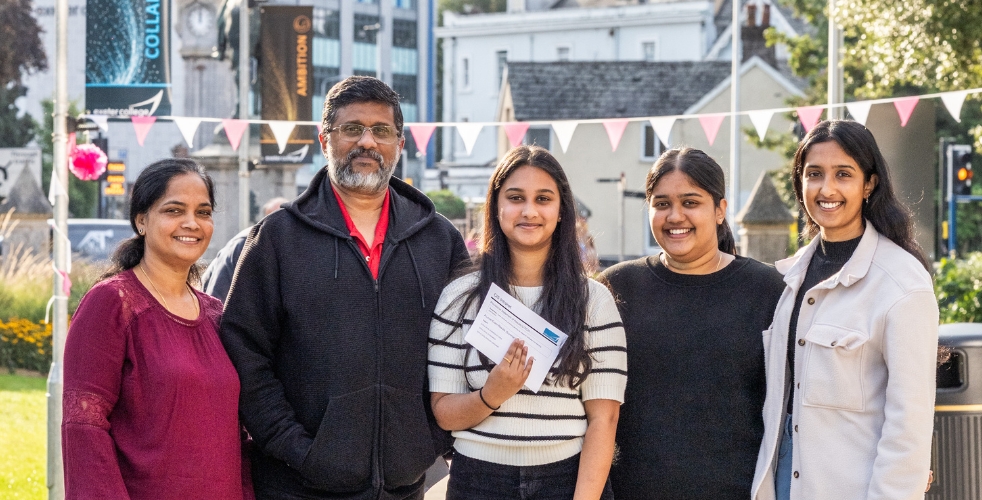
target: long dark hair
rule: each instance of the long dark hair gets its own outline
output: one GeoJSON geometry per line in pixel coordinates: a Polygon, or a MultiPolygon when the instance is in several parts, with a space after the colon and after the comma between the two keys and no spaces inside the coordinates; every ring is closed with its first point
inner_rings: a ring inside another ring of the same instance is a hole
{"type": "MultiPolygon", "coordinates": [[[[498,196],[505,181],[520,167],[531,166],[548,173],[558,185],[560,202],[559,222],[552,236],[550,250],[545,264],[543,288],[539,301],[542,317],[568,334],[568,339],[560,351],[556,382],[575,389],[583,381],[592,368],[592,359],[585,347],[584,331],[589,294],[588,280],[580,256],[575,224],[576,218],[576,202],[564,171],[556,159],[545,149],[535,146],[522,146],[512,150],[499,162],[490,179],[483,217],[483,228],[474,265],[467,272],[478,272],[479,281],[464,297],[460,318],[462,324],[465,315],[472,305],[482,303],[493,282],[505,290],[509,290],[513,271],[508,243],[497,216],[499,211],[498,196]]],[[[485,369],[491,369],[490,361],[481,355],[481,361],[485,369]]]]}
{"type": "MultiPolygon", "coordinates": [[[[726,184],[723,170],[717,162],[703,151],[687,147],[668,149],[659,157],[647,175],[645,185],[646,202],[650,203],[655,188],[661,178],[672,172],[678,171],[683,173],[700,188],[706,191],[711,195],[715,207],[719,207],[721,202],[725,197],[726,184]]],[[[728,223],[724,217],[723,222],[717,225],[718,250],[736,255],[736,249],[735,240],[728,223]]]]}
{"type": "MultiPolygon", "coordinates": [[[[109,268],[100,279],[105,279],[126,270],[136,267],[144,257],[145,247],[145,236],[138,233],[136,219],[138,215],[147,213],[165,194],[170,181],[174,178],[183,175],[198,175],[205,184],[211,205],[215,207],[214,185],[212,180],[200,165],[191,159],[181,158],[168,158],[150,164],[141,172],[132,188],[129,209],[129,219],[131,226],[136,234],[132,237],[121,242],[112,255],[109,268]]],[[[188,279],[189,283],[196,284],[200,281],[200,271],[195,264],[190,270],[188,279]]]]}
{"type": "Polygon", "coordinates": [[[805,210],[802,181],[805,161],[812,146],[833,140],[858,164],[867,183],[875,173],[878,179],[862,209],[862,216],[871,223],[875,229],[919,260],[928,272],[932,274],[932,266],[914,237],[914,226],[911,211],[896,196],[887,164],[871,132],[863,125],[851,120],[832,120],[819,123],[808,133],[799,145],[793,160],[792,182],[795,196],[805,220],[804,235],[810,239],[820,233],[820,228],[805,210]]]}

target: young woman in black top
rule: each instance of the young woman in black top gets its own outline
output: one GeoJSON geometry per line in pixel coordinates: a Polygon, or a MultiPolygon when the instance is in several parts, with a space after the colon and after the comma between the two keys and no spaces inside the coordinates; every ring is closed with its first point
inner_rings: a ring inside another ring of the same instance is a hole
{"type": "Polygon", "coordinates": [[[645,499],[744,500],[750,496],[755,461],[763,433],[762,411],[765,380],[762,333],[770,325],[775,306],[785,286],[779,273],[762,263],[735,255],[735,243],[725,217],[726,209],[724,173],[720,166],[701,150],[687,148],[665,151],[647,175],[646,190],[651,230],[663,253],[610,267],[602,275],[614,292],[625,327],[630,371],[616,439],[620,452],[610,475],[617,500],[645,499]]]}

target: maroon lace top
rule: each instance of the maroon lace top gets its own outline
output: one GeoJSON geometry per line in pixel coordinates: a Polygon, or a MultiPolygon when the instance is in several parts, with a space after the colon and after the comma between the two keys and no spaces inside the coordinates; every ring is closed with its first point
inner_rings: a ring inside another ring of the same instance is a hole
{"type": "Polygon", "coordinates": [[[192,498],[243,499],[242,455],[237,410],[239,379],[217,335],[222,306],[221,301],[197,292],[202,311],[197,320],[185,320],[165,310],[129,270],[97,284],[84,296],[70,326],[65,349],[62,441],[67,499],[165,499],[187,500],[192,498]]]}

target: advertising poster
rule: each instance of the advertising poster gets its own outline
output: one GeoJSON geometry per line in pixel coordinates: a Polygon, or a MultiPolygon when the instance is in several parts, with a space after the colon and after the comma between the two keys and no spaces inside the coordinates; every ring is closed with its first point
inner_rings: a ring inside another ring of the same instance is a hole
{"type": "Polygon", "coordinates": [[[113,117],[127,117],[135,115],[160,116],[171,114],[170,34],[170,0],[88,0],[86,12],[86,113],[106,115],[113,117]]]}
{"type": "MultiPolygon", "coordinates": [[[[312,60],[313,38],[312,22],[313,6],[265,6],[261,8],[260,67],[261,99],[261,116],[263,120],[310,121],[312,117],[313,69],[312,60]]],[[[315,152],[319,151],[316,128],[309,126],[296,126],[282,151],[269,127],[263,125],[260,140],[263,163],[311,163],[315,152]]]]}

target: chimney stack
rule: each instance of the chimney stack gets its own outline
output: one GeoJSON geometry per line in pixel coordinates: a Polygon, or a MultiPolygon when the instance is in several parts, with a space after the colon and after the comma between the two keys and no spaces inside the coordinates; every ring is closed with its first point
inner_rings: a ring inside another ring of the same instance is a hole
{"type": "Polygon", "coordinates": [[[756,55],[773,67],[777,66],[776,57],[776,47],[767,47],[764,37],[764,32],[770,25],[770,4],[764,3],[762,7],[762,19],[759,26],[756,21],[757,5],[753,4],[747,4],[747,24],[741,27],[741,35],[743,51],[742,62],[756,55]]]}

